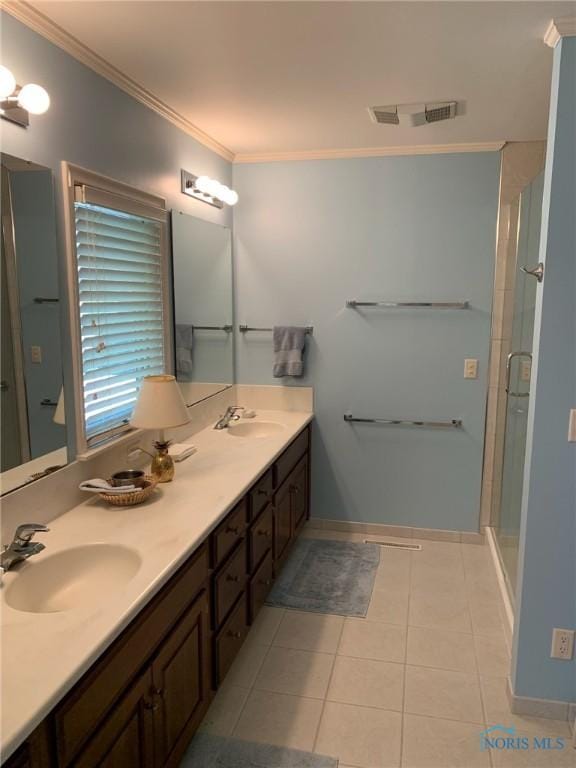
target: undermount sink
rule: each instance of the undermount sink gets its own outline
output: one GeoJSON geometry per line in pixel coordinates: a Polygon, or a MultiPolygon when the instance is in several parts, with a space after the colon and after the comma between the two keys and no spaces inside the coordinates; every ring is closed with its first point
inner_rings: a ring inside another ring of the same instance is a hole
{"type": "Polygon", "coordinates": [[[266,421],[259,421],[257,422],[241,422],[228,425],[228,434],[236,437],[251,438],[265,438],[284,431],[285,427],[281,423],[266,421]]]}
{"type": "Polygon", "coordinates": [[[71,548],[48,556],[36,562],[32,558],[22,565],[6,589],[5,600],[9,606],[19,611],[39,613],[61,612],[98,601],[104,601],[120,587],[131,581],[141,567],[141,559],[136,551],[120,545],[95,543],[71,548]]]}

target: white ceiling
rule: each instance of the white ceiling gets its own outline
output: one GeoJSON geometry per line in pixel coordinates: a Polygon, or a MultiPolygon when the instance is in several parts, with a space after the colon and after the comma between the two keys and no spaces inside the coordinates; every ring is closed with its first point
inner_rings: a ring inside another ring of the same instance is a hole
{"type": "Polygon", "coordinates": [[[545,139],[552,54],[542,39],[551,18],[574,14],[573,2],[141,2],[137,0],[53,2],[44,0],[30,4],[235,154],[291,152],[306,150],[352,149],[460,143],[545,139]],[[451,121],[414,128],[372,124],[366,108],[371,105],[444,100],[463,101],[466,114],[451,121]]]}

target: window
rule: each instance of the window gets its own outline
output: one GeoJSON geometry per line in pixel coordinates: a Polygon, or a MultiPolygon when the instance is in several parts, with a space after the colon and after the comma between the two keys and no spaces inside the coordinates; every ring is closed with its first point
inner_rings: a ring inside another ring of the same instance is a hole
{"type": "Polygon", "coordinates": [[[166,212],[162,200],[104,179],[90,179],[90,184],[80,182],[74,170],[70,168],[71,213],[74,238],[74,276],[76,300],[75,312],[77,333],[79,414],[80,419],[79,450],[89,448],[128,429],[128,425],[144,376],[163,373],[170,369],[170,341],[167,322],[166,261],[166,212]]]}

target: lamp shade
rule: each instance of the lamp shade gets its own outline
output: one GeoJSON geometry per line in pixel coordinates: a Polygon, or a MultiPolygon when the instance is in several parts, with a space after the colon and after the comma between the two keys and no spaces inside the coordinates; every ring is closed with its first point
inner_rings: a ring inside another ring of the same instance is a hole
{"type": "Polygon", "coordinates": [[[137,402],[134,409],[130,424],[135,427],[147,429],[161,429],[179,426],[189,422],[189,415],[178,385],[174,376],[170,375],[155,375],[144,377],[137,402]]]}
{"type": "Polygon", "coordinates": [[[57,404],[53,418],[53,422],[61,425],[65,425],[65,408],[64,391],[62,386],[61,388],[57,404]]]}

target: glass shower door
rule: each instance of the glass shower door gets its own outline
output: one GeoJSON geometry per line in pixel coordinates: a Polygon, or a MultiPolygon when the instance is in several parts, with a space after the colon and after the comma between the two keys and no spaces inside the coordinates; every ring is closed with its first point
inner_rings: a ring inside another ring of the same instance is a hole
{"type": "Polygon", "coordinates": [[[527,432],[527,416],[530,393],[531,361],[537,281],[535,277],[522,271],[521,266],[534,267],[538,262],[543,186],[543,174],[539,174],[521,194],[514,296],[511,349],[506,368],[506,400],[504,446],[499,514],[496,529],[496,535],[511,597],[515,595],[517,570],[524,467],[527,432]]]}

